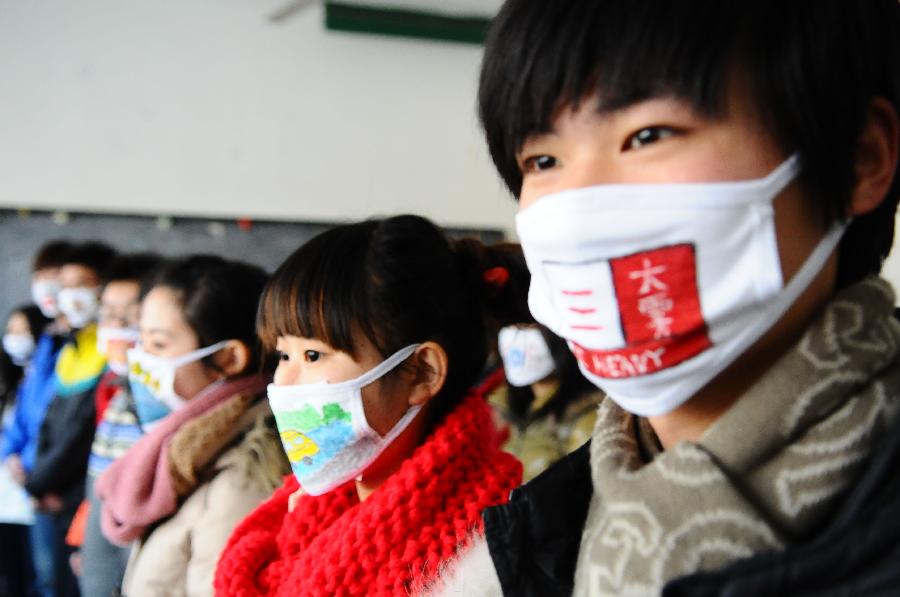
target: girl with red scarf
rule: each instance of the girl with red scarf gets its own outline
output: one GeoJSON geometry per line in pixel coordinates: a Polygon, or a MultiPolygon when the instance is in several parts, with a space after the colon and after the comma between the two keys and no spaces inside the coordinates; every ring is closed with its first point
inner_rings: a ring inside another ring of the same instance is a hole
{"type": "Polygon", "coordinates": [[[382,596],[418,594],[434,583],[447,562],[463,554],[477,535],[483,533],[481,513],[485,507],[505,502],[511,490],[521,482],[521,464],[499,449],[500,441],[483,394],[499,377],[478,384],[488,353],[488,322],[495,325],[515,291],[508,274],[516,260],[509,250],[487,248],[477,241],[450,242],[430,221],[411,215],[336,227],[299,248],[276,272],[264,292],[258,316],[258,330],[265,345],[278,351],[280,359],[268,396],[294,476],[235,529],[218,564],[215,581],[217,594],[237,597],[266,595],[305,596],[361,595],[382,596]]]}

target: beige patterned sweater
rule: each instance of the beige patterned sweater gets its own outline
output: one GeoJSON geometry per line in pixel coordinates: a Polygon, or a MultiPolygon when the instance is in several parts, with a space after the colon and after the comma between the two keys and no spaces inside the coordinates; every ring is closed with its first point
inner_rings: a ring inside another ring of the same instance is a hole
{"type": "Polygon", "coordinates": [[[829,519],[858,475],[900,406],[900,325],[893,318],[894,295],[887,283],[873,277],[840,292],[807,331],[801,340],[696,442],[684,442],[667,451],[656,453],[649,463],[642,461],[640,423],[608,399],[601,405],[592,441],[591,460],[594,490],[577,564],[575,596],[658,594],[668,580],[697,571],[718,569],[736,560],[768,550],[778,550],[809,537],[829,519]]]}

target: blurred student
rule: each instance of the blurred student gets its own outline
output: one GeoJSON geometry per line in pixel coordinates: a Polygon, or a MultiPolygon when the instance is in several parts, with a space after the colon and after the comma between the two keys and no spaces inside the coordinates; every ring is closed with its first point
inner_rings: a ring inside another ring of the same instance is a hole
{"type": "Polygon", "coordinates": [[[15,478],[24,484],[25,474],[32,469],[40,426],[47,406],[53,395],[53,374],[58,353],[64,341],[64,335],[68,328],[64,317],[57,307],[57,298],[60,287],[59,270],[72,246],[67,241],[52,241],[41,248],[35,256],[32,266],[32,296],[44,316],[52,320],[54,324],[40,331],[40,336],[31,358],[30,366],[24,374],[15,417],[3,438],[0,455],[15,478]]]}
{"type": "Polygon", "coordinates": [[[257,305],[268,275],[255,266],[211,256],[193,256],[166,263],[150,280],[142,293],[139,346],[128,351],[130,391],[144,435],[126,453],[110,464],[96,481],[94,496],[102,502],[101,527],[108,540],[122,546],[135,543],[125,574],[122,592],[130,597],[165,595],[212,595],[215,563],[235,525],[273,491],[288,470],[265,396],[268,376],[260,372],[261,358],[254,325],[257,305]]]}
{"type": "Polygon", "coordinates": [[[72,246],[65,256],[59,274],[61,288],[57,300],[60,311],[69,325],[69,332],[57,360],[54,372],[53,395],[41,425],[34,463],[25,480],[25,488],[37,501],[33,539],[36,569],[43,594],[64,597],[78,594],[77,582],[69,566],[70,547],[65,544],[65,536],[75,512],[83,498],[88,455],[95,428],[94,392],[106,365],[105,357],[97,351],[97,329],[96,322],[102,278],[107,267],[115,256],[115,250],[101,243],[86,242],[72,246]]]}
{"type": "Polygon", "coordinates": [[[62,287],[59,277],[59,271],[64,262],[65,254],[74,246],[71,242],[64,240],[53,240],[42,246],[35,255],[32,265],[31,284],[30,290],[33,302],[37,305],[45,317],[61,323],[58,319],[61,315],[58,302],[58,294],[62,287]]]}
{"type": "Polygon", "coordinates": [[[603,394],[581,374],[576,360],[564,341],[541,325],[513,325],[502,328],[498,335],[498,347],[507,384],[489,396],[489,401],[508,426],[510,435],[503,448],[519,458],[523,465],[523,480],[527,482],[536,477],[556,461],[577,449],[590,439],[596,417],[596,411],[603,394]]]}
{"type": "MultiPolygon", "coordinates": [[[[55,382],[54,373],[59,353],[67,337],[68,325],[65,317],[58,308],[58,294],[61,287],[59,272],[73,246],[70,242],[57,240],[45,244],[36,254],[32,264],[31,294],[34,300],[45,317],[52,318],[52,323],[43,329],[23,378],[19,389],[14,418],[4,434],[0,448],[0,455],[15,481],[25,484],[26,475],[33,469],[40,430],[47,408],[55,393],[55,382]]],[[[52,595],[53,575],[53,558],[52,551],[47,542],[39,539],[47,534],[36,523],[30,527],[31,558],[35,569],[40,596],[52,595]]]]}
{"type": "MultiPolygon", "coordinates": [[[[14,309],[7,320],[0,353],[0,417],[4,431],[12,424],[24,373],[29,364],[38,340],[49,321],[36,305],[24,305],[14,309]]],[[[3,490],[3,496],[19,493],[20,499],[6,500],[0,504],[0,595],[25,595],[30,592],[34,575],[30,555],[29,526],[24,516],[23,507],[26,502],[26,495],[20,486],[22,478],[14,480],[8,470],[0,471],[2,482],[10,485],[3,490]]]]}
{"type": "Polygon", "coordinates": [[[95,405],[97,426],[88,463],[87,497],[72,523],[73,527],[80,522],[80,528],[70,528],[70,544],[80,545],[78,581],[83,595],[105,597],[118,593],[130,550],[111,543],[102,535],[100,523],[100,502],[93,490],[95,481],[111,463],[123,455],[142,435],[135,405],[128,387],[128,374],[127,351],[134,348],[139,339],[140,293],[142,281],[160,265],[162,259],[152,254],[127,254],[118,256],[106,270],[98,315],[98,352],[106,358],[107,370],[97,385],[95,396],[95,405]]]}
{"type": "Polygon", "coordinates": [[[236,529],[217,567],[217,594],[307,596],[348,595],[392,596],[416,594],[434,580],[444,563],[466,549],[481,532],[480,512],[486,506],[503,502],[521,479],[521,465],[501,450],[483,388],[472,388],[484,369],[487,354],[486,313],[504,307],[494,302],[502,289],[485,278],[485,254],[491,252],[477,241],[451,243],[430,221],[411,215],[340,226],[319,235],[298,249],[275,273],[259,306],[258,329],[267,349],[279,351],[280,360],[268,395],[294,475],[236,529]]]}
{"type": "Polygon", "coordinates": [[[38,342],[46,327],[51,322],[36,305],[22,305],[13,310],[6,321],[5,332],[2,338],[2,351],[0,351],[0,410],[4,418],[4,428],[7,416],[11,425],[13,411],[25,372],[30,363],[38,342]]]}

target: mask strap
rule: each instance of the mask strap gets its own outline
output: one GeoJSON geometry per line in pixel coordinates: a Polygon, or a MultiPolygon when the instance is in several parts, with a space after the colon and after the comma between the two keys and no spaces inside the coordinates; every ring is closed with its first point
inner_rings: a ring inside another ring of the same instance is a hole
{"type": "Polygon", "coordinates": [[[361,388],[375,381],[398,366],[401,363],[412,355],[421,344],[416,344],[410,345],[399,350],[376,366],[352,381],[361,388]]]}
{"type": "Polygon", "coordinates": [[[175,368],[200,360],[217,352],[226,346],[229,340],[224,340],[210,346],[193,351],[182,356],[175,358],[172,362],[175,368]]]}
{"type": "Polygon", "coordinates": [[[777,167],[763,179],[763,185],[768,188],[773,197],[779,193],[792,182],[800,171],[800,159],[798,154],[794,153],[777,167]]]}
{"type": "MultiPolygon", "coordinates": [[[[744,333],[733,349],[711,366],[715,369],[717,365],[723,368],[734,362],[740,354],[766,333],[777,322],[804,291],[825,265],[842,238],[850,221],[836,222],[810,254],[800,268],[783,288],[783,292],[770,303],[765,319],[752,326],[745,328],[744,333]]],[[[691,396],[709,382],[712,376],[699,376],[686,390],[691,396]]]]}

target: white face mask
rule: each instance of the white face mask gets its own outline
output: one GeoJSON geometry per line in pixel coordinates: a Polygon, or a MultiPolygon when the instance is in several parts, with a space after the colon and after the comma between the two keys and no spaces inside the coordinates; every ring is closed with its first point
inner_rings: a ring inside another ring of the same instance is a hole
{"type": "Polygon", "coordinates": [[[168,414],[183,407],[187,401],[176,393],[174,386],[177,369],[190,363],[200,360],[217,352],[227,345],[227,340],[171,359],[146,353],[140,346],[127,351],[129,383],[140,423],[145,430],[149,430],[168,414]]]}
{"type": "Polygon", "coordinates": [[[60,313],[58,302],[58,295],[61,289],[60,282],[53,280],[41,279],[31,283],[31,293],[33,301],[39,308],[44,316],[50,319],[56,318],[60,313]]]}
{"type": "Polygon", "coordinates": [[[549,349],[540,331],[535,328],[525,328],[514,326],[509,326],[501,329],[498,337],[498,345],[505,372],[506,378],[510,385],[521,387],[533,384],[545,378],[554,372],[555,364],[549,349]]]}
{"type": "Polygon", "coordinates": [[[2,339],[3,350],[7,353],[14,364],[21,367],[27,363],[34,351],[35,347],[35,342],[33,338],[30,334],[5,334],[2,339]]]}
{"type": "Polygon", "coordinates": [[[140,339],[140,331],[136,328],[123,328],[103,326],[98,327],[97,340],[97,349],[99,353],[107,358],[108,367],[115,373],[119,375],[125,375],[128,371],[128,365],[127,361],[124,362],[109,360],[110,342],[119,342],[125,344],[128,349],[132,348],[137,344],[140,339]]]}
{"type": "Polygon", "coordinates": [[[537,320],[568,341],[584,375],[627,411],[643,416],[655,416],[675,410],[721,372],[776,323],[821,270],[841,238],[846,223],[835,224],[786,286],[783,282],[774,223],[773,199],[796,177],[799,159],[794,155],[763,179],[716,183],[603,185],[566,191],[546,197],[517,214],[517,229],[532,277],[529,298],[530,310],[537,320]]]}
{"type": "Polygon", "coordinates": [[[370,427],[365,417],[361,392],[362,388],[382,377],[412,355],[419,345],[415,344],[402,349],[359,377],[351,380],[333,384],[326,383],[277,386],[273,384],[268,387],[269,402],[275,417],[282,441],[293,471],[304,491],[312,495],[321,495],[362,474],[413,420],[422,407],[412,406],[383,438],[370,427]]]}
{"type": "Polygon", "coordinates": [[[59,291],[58,299],[59,309],[66,317],[70,326],[76,329],[81,329],[95,321],[99,307],[99,288],[79,287],[75,288],[64,288],[59,291]]]}

